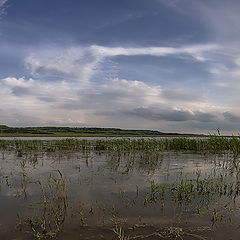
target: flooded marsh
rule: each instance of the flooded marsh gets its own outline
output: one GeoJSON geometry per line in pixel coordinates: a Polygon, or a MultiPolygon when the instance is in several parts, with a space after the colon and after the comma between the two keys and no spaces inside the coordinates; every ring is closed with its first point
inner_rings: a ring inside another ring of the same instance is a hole
{"type": "Polygon", "coordinates": [[[44,140],[0,140],[0,239],[58,239],[62,240],[89,239],[117,239],[121,240],[134,239],[231,239],[239,239],[240,231],[240,196],[240,138],[225,138],[213,136],[205,139],[195,138],[131,139],[98,139],[94,140],[78,139],[44,140]]]}

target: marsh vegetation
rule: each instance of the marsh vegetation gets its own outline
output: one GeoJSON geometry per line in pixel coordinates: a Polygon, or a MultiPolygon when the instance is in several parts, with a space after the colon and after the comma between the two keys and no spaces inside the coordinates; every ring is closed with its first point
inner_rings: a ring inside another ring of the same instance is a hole
{"type": "Polygon", "coordinates": [[[240,192],[240,138],[236,137],[228,138],[213,136],[207,138],[182,138],[144,139],[104,139],[92,141],[88,140],[68,139],[45,141],[39,140],[0,140],[0,239],[58,239],[62,240],[71,239],[117,239],[121,240],[142,239],[238,239],[240,232],[239,202],[240,192]]]}

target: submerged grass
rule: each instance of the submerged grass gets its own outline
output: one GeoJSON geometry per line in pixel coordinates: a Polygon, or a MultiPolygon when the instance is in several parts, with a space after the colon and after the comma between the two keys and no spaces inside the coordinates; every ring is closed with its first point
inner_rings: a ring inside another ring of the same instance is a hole
{"type": "Polygon", "coordinates": [[[222,178],[216,178],[218,179],[208,177],[208,178],[199,179],[199,178],[183,180],[183,179],[177,182],[170,184],[156,184],[153,180],[151,183],[151,191],[146,195],[145,199],[145,204],[150,203],[155,203],[160,199],[163,205],[166,198],[170,195],[172,200],[182,205],[183,204],[188,205],[195,200],[204,204],[205,208],[211,201],[224,197],[235,200],[240,194],[240,185],[238,181],[227,182],[222,178]]]}
{"type": "Polygon", "coordinates": [[[47,180],[47,183],[44,184],[40,179],[34,183],[39,186],[41,193],[41,200],[30,206],[34,209],[35,215],[31,216],[21,219],[19,214],[17,215],[18,219],[18,223],[16,229],[20,231],[24,231],[27,233],[31,233],[35,240],[49,239],[53,239],[57,238],[57,235],[62,231],[64,224],[67,212],[68,204],[68,197],[66,185],[65,180],[62,174],[58,169],[59,176],[55,176],[51,175],[47,180]]]}

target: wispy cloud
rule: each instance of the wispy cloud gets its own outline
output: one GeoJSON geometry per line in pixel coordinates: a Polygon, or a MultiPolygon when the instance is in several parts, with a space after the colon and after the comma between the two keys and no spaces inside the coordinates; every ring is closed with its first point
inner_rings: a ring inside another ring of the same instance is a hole
{"type": "Polygon", "coordinates": [[[0,0],[0,7],[1,7],[9,0],[0,0]]]}
{"type": "Polygon", "coordinates": [[[165,5],[166,6],[171,8],[178,9],[179,4],[180,4],[184,1],[182,0],[155,0],[158,2],[165,5]]]}
{"type": "Polygon", "coordinates": [[[25,66],[28,71],[34,75],[47,76],[59,77],[65,79],[71,79],[78,80],[84,83],[88,82],[91,78],[96,72],[99,65],[102,60],[102,57],[97,55],[88,48],[75,47],[69,49],[56,52],[49,54],[48,52],[47,56],[36,56],[32,55],[25,59],[25,66]]]}
{"type": "Polygon", "coordinates": [[[179,55],[184,54],[189,55],[196,59],[200,61],[204,60],[206,59],[202,56],[205,52],[215,50],[219,48],[220,47],[214,44],[208,44],[204,45],[197,45],[182,47],[177,48],[171,47],[150,47],[134,48],[112,47],[106,47],[94,45],[89,48],[91,49],[99,55],[108,57],[121,55],[128,56],[146,55],[155,56],[159,56],[157,57],[172,55],[179,55]]]}
{"type": "Polygon", "coordinates": [[[163,57],[171,55],[177,58],[183,56],[188,56],[197,61],[208,61],[207,54],[220,48],[219,46],[212,44],[207,44],[205,45],[200,45],[180,47],[176,48],[172,47],[147,47],[135,48],[113,47],[107,47],[95,45],[88,47],[74,47],[54,52],[45,56],[35,55],[33,54],[25,59],[25,64],[26,68],[31,74],[35,75],[48,76],[61,77],[61,78],[78,80],[83,83],[88,83],[92,76],[101,69],[101,63],[103,63],[105,59],[118,56],[147,56],[163,57]]]}
{"type": "Polygon", "coordinates": [[[8,0],[0,0],[0,16],[3,14],[5,14],[5,10],[4,5],[8,0]]]}
{"type": "Polygon", "coordinates": [[[222,1],[214,0],[212,1],[195,1],[193,5],[201,14],[201,16],[206,25],[211,31],[212,36],[211,37],[217,41],[225,42],[237,42],[240,35],[240,31],[238,26],[240,19],[239,12],[240,2],[234,0],[226,1],[222,1]]]}

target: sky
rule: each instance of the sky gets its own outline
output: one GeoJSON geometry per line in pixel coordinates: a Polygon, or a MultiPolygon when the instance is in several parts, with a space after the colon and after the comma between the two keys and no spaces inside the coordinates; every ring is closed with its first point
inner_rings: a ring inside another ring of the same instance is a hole
{"type": "Polygon", "coordinates": [[[130,129],[151,129],[166,132],[193,133],[215,133],[218,127],[223,134],[239,135],[240,131],[240,21],[240,0],[234,0],[76,0],[0,0],[0,124],[11,126],[31,126],[112,127],[130,129]]]}

